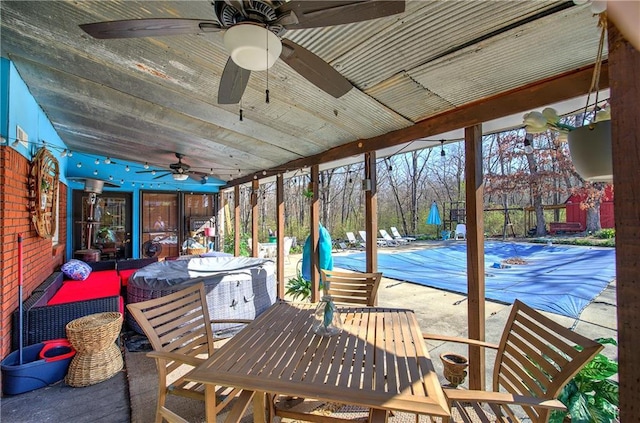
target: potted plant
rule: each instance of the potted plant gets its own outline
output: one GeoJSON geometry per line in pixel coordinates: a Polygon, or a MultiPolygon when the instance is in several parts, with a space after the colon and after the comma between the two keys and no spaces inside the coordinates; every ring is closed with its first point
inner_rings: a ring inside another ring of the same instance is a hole
{"type": "Polygon", "coordinates": [[[50,182],[46,179],[44,177],[41,181],[40,190],[41,194],[40,195],[40,206],[43,211],[46,207],[48,199],[48,195],[50,191],[51,187],[51,186],[50,182]]]}
{"type": "Polygon", "coordinates": [[[291,278],[287,283],[286,288],[287,288],[285,294],[291,296],[293,300],[308,300],[311,296],[311,281],[307,280],[299,273],[295,278],[291,278]]]}
{"type": "MultiPolygon", "coordinates": [[[[564,387],[558,398],[561,402],[567,406],[567,411],[553,411],[548,422],[553,423],[561,423],[567,421],[585,423],[597,423],[618,422],[618,382],[610,378],[618,373],[618,363],[602,354],[598,354],[564,387]]],[[[596,340],[602,344],[618,345],[614,338],[600,338],[596,340]]]]}
{"type": "MultiPolygon", "coordinates": [[[[524,123],[526,132],[532,134],[540,133],[550,130],[557,132],[559,141],[568,141],[570,155],[577,172],[583,179],[593,182],[612,182],[612,174],[611,126],[610,122],[611,114],[608,103],[604,108],[599,109],[595,114],[593,121],[580,127],[575,127],[561,123],[556,110],[552,108],[546,108],[541,112],[533,111],[524,115],[524,123]]],[[[525,140],[525,150],[530,147],[525,140]]]]}

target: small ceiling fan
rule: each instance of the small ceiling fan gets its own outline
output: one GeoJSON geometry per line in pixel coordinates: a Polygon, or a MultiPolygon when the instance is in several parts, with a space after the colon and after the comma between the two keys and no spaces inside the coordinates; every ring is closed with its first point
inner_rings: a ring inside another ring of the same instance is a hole
{"type": "Polygon", "coordinates": [[[325,61],[307,49],[283,37],[287,30],[331,26],[366,21],[405,12],[405,2],[401,0],[381,1],[374,0],[356,1],[294,1],[272,0],[217,0],[212,3],[217,21],[193,19],[167,18],[136,19],[100,22],[80,25],[83,30],[93,37],[103,39],[132,38],[215,32],[225,30],[224,43],[230,54],[222,74],[218,94],[218,104],[235,104],[239,102],[245,90],[252,70],[265,70],[271,67],[279,57],[302,76],[322,90],[337,98],[342,96],[352,88],[351,83],[325,61]]]}
{"type": "Polygon", "coordinates": [[[190,170],[191,166],[187,164],[182,162],[182,160],[186,155],[179,153],[174,153],[179,162],[169,164],[170,171],[164,169],[162,170],[151,169],[139,171],[135,173],[146,173],[159,174],[152,179],[158,179],[168,175],[172,175],[173,179],[177,181],[183,181],[189,178],[190,174],[205,176],[208,174],[204,173],[190,170]]]}

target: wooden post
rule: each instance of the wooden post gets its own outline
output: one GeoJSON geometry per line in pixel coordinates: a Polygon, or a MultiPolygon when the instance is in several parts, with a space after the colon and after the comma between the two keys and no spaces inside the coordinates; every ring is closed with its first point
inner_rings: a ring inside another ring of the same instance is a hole
{"type": "Polygon", "coordinates": [[[616,244],[617,323],[618,330],[619,384],[620,422],[640,422],[640,364],[636,349],[640,343],[640,275],[638,271],[640,264],[640,191],[638,187],[637,173],[640,168],[640,115],[637,108],[640,103],[640,81],[637,76],[640,65],[640,53],[624,38],[610,21],[608,27],[608,39],[609,81],[611,96],[613,175],[615,190],[614,206],[615,210],[616,244]]]}
{"type": "Polygon", "coordinates": [[[365,230],[367,234],[366,247],[366,271],[370,273],[377,272],[377,234],[378,230],[377,209],[377,180],[376,151],[365,153],[364,157],[365,171],[364,169],[365,182],[370,189],[365,191],[365,230]]]}
{"type": "Polygon", "coordinates": [[[251,187],[252,187],[250,199],[251,199],[251,231],[252,243],[251,247],[252,253],[252,257],[258,257],[259,253],[258,227],[259,221],[258,198],[259,182],[257,179],[253,179],[251,187]]]}
{"type": "Polygon", "coordinates": [[[313,165],[311,168],[311,184],[313,192],[313,196],[311,200],[310,211],[310,218],[311,258],[311,285],[312,289],[311,298],[311,302],[317,302],[320,300],[319,285],[320,280],[319,269],[319,251],[318,247],[319,235],[319,195],[318,191],[319,171],[319,165],[313,165]]]}
{"type": "Polygon", "coordinates": [[[284,242],[285,220],[284,215],[285,211],[284,202],[284,189],[283,176],[279,173],[276,177],[276,214],[277,212],[276,220],[277,242],[277,274],[276,274],[278,283],[277,288],[277,297],[280,299],[284,299],[285,286],[284,273],[284,242]]]}
{"type": "MultiPolygon", "coordinates": [[[[482,125],[476,125],[465,129],[465,158],[467,237],[468,316],[468,338],[485,341],[485,276],[484,258],[483,185],[482,148],[482,125]]],[[[469,346],[469,389],[485,389],[485,353],[483,348],[469,346]]]]}
{"type": "Polygon", "coordinates": [[[236,185],[234,188],[234,256],[240,256],[240,186],[236,185]]]}

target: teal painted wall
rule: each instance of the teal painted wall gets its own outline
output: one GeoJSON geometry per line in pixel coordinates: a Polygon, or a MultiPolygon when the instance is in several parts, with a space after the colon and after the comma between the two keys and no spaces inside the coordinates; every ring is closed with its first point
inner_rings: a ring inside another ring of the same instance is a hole
{"type": "Polygon", "coordinates": [[[0,61],[0,74],[1,78],[0,89],[0,133],[4,138],[6,143],[30,160],[38,149],[45,145],[58,160],[60,168],[60,180],[69,187],[67,206],[67,234],[66,257],[72,257],[72,243],[73,213],[72,206],[73,190],[83,190],[83,184],[71,178],[92,178],[106,180],[121,186],[117,188],[105,188],[105,191],[132,192],[132,212],[133,216],[132,229],[132,249],[134,257],[138,258],[140,247],[140,215],[139,217],[141,191],[178,191],[198,193],[216,193],[225,182],[212,177],[205,181],[191,178],[185,181],[174,181],[170,175],[158,179],[150,173],[136,173],[145,169],[144,163],[126,161],[114,158],[109,165],[104,161],[108,158],[73,150],[69,156],[69,150],[60,137],[44,112],[38,104],[11,61],[3,58],[0,61]],[[25,146],[19,143],[14,145],[18,125],[29,135],[29,143],[25,146]]]}

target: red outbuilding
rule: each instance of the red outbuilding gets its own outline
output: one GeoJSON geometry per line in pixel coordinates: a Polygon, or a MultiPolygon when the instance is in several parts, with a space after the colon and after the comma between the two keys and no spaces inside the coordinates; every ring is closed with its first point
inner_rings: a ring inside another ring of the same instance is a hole
{"type": "MultiPolygon", "coordinates": [[[[612,185],[608,185],[601,200],[600,209],[600,223],[602,228],[614,228],[615,224],[614,215],[614,206],[613,202],[614,196],[614,191],[612,185]]],[[[579,222],[584,230],[586,226],[586,210],[581,209],[580,204],[586,197],[585,193],[580,194],[574,194],[569,197],[566,202],[566,222],[579,222]]]]}

